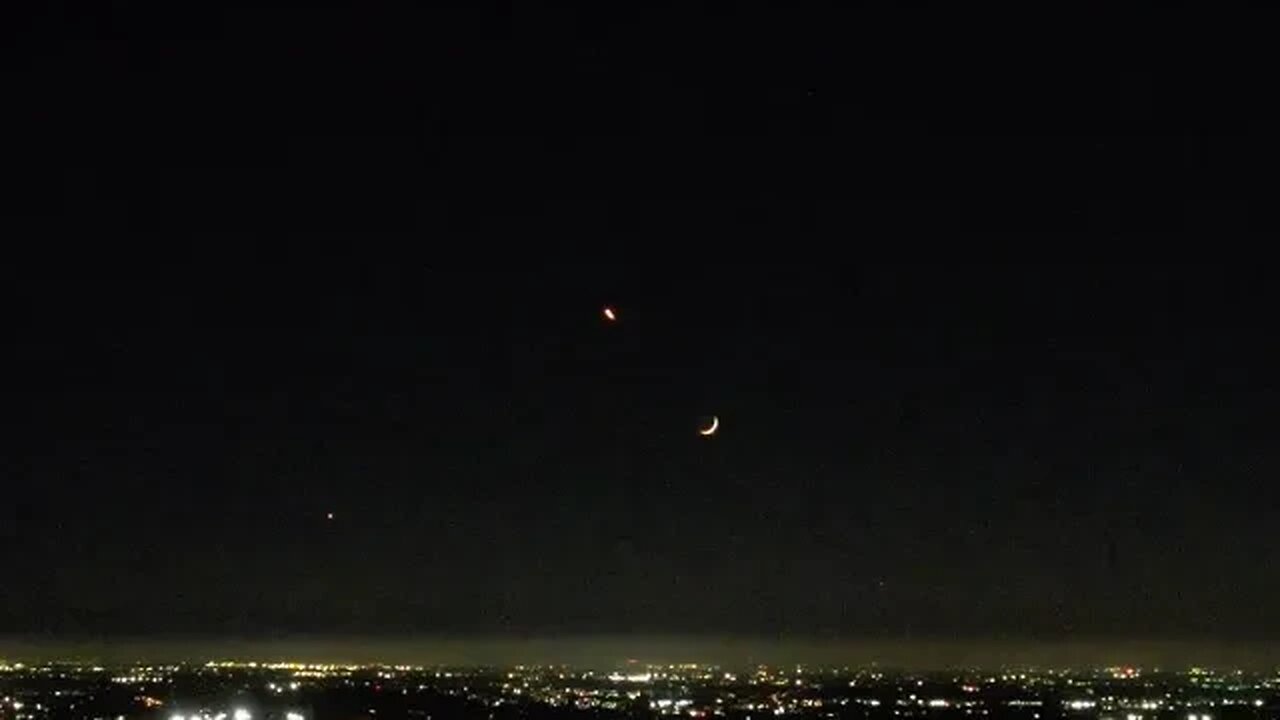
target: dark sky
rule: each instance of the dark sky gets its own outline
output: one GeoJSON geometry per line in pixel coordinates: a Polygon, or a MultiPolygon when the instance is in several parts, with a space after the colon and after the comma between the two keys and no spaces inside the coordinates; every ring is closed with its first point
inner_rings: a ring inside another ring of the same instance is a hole
{"type": "Polygon", "coordinates": [[[1267,265],[1152,267],[1168,248],[1266,230],[1271,212],[1269,109],[1252,89],[1253,45],[1215,42],[1213,21],[1174,8],[1135,17],[992,17],[930,12],[784,10],[768,4],[659,4],[624,12],[564,4],[441,4],[430,10],[362,3],[151,3],[43,4],[21,22],[5,67],[20,127],[8,198],[23,241],[8,267],[9,309],[0,521],[0,632],[62,635],[200,633],[688,633],[850,636],[1042,636],[1231,637],[1280,634],[1275,539],[1276,299],[1267,265]],[[1142,233],[1150,248],[1130,266],[972,266],[976,237],[1010,239],[1054,262],[1126,233],[1142,233]],[[902,247],[902,237],[936,266],[885,267],[860,261],[902,247]],[[698,422],[714,413],[723,424],[714,439],[697,437],[698,422]],[[552,249],[565,237],[590,241],[577,253],[552,249]],[[617,324],[601,321],[602,304],[618,307],[617,324]]]}
{"type": "Polygon", "coordinates": [[[4,565],[11,575],[1,607],[6,630],[375,631],[926,633],[1223,633],[1279,630],[1266,608],[1279,598],[1274,533],[1277,350],[1269,317],[1276,297],[1259,272],[1204,269],[747,268],[728,265],[667,270],[589,266],[438,271],[411,263],[377,272],[351,266],[307,274],[284,266],[234,276],[171,267],[122,283],[65,276],[28,295],[31,323],[11,349],[4,515],[4,565]],[[715,413],[723,423],[714,439],[695,435],[700,416],[715,413]],[[621,321],[606,325],[598,314],[602,302],[617,305],[621,321]]]}

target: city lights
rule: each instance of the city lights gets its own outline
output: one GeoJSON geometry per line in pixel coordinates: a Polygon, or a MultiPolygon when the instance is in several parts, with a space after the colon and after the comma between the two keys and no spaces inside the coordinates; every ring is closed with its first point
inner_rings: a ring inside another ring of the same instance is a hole
{"type": "Polygon", "coordinates": [[[1280,690],[1275,676],[1265,674],[1144,671],[1142,687],[1132,687],[1128,668],[1121,674],[1130,692],[1118,691],[1114,669],[973,674],[897,674],[869,668],[763,667],[732,673],[714,665],[629,663],[619,668],[577,668],[561,665],[482,668],[220,661],[188,666],[129,665],[110,668],[64,665],[37,666],[9,672],[0,702],[0,720],[49,720],[85,716],[79,706],[113,678],[149,677],[155,694],[118,693],[122,703],[92,717],[134,720],[160,716],[165,720],[307,720],[342,712],[326,706],[298,707],[297,696],[281,694],[302,689],[295,677],[308,677],[309,703],[335,689],[358,694],[368,716],[393,717],[409,708],[415,717],[451,718],[463,707],[490,714],[499,708],[517,718],[536,709],[558,717],[585,712],[628,716],[640,710],[664,718],[794,717],[800,720],[824,720],[841,717],[898,720],[1036,720],[1069,717],[1075,720],[1264,720],[1254,710],[1272,705],[1280,690]],[[1233,715],[1232,708],[1247,708],[1251,717],[1233,715]],[[172,714],[156,715],[162,699],[172,714]],[[48,677],[69,678],[51,686],[48,677]]]}

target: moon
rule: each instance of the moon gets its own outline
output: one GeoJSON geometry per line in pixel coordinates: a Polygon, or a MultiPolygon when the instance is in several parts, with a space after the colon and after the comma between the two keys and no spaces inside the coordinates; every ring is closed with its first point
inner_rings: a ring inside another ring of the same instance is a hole
{"type": "Polygon", "coordinates": [[[698,430],[699,434],[703,436],[709,436],[714,435],[718,428],[719,424],[718,416],[713,415],[710,426],[698,430]]]}

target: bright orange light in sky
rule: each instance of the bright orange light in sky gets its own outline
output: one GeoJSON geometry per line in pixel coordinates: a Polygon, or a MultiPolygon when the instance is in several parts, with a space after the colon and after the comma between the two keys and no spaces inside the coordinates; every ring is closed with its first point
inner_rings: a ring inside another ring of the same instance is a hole
{"type": "Polygon", "coordinates": [[[609,306],[605,306],[602,311],[605,318],[610,321],[616,321],[617,317],[615,312],[613,308],[609,306]]]}

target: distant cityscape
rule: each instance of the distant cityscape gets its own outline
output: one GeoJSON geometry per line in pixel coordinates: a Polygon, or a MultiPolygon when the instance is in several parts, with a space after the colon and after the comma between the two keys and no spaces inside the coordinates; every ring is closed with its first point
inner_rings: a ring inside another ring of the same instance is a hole
{"type": "Polygon", "coordinates": [[[655,665],[629,661],[605,670],[563,666],[464,667],[228,661],[187,664],[136,664],[113,666],[74,662],[25,663],[0,661],[0,720],[126,719],[193,720],[298,720],[415,718],[421,720],[586,717],[603,718],[714,717],[754,720],[771,717],[962,720],[1274,720],[1280,716],[1280,673],[1198,668],[1181,670],[1129,667],[1063,670],[1019,668],[918,673],[871,667],[756,666],[744,669],[692,663],[655,665]]]}

